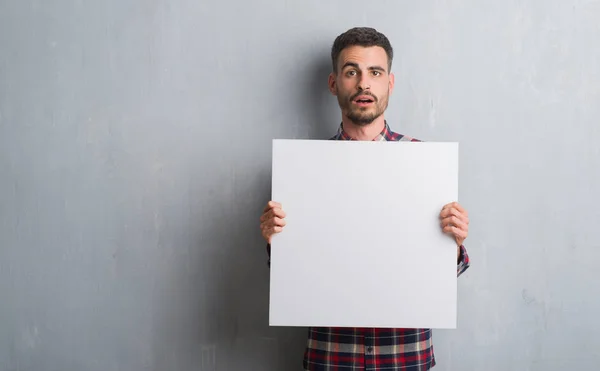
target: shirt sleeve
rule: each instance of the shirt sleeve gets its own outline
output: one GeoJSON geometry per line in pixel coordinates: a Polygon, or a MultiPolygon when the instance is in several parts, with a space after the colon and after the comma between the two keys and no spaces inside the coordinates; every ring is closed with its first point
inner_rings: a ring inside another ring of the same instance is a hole
{"type": "Polygon", "coordinates": [[[467,251],[464,245],[460,245],[460,255],[457,266],[457,277],[458,277],[464,273],[470,266],[470,259],[467,251]]]}
{"type": "Polygon", "coordinates": [[[270,268],[271,258],[270,260],[271,256],[271,245],[269,244],[267,244],[266,247],[268,257],[267,264],[270,268]]]}

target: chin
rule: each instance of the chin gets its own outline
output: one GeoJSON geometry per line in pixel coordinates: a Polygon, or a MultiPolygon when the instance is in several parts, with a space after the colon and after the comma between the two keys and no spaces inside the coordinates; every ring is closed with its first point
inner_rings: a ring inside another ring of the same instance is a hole
{"type": "Polygon", "coordinates": [[[380,115],[372,114],[359,114],[351,113],[346,116],[356,125],[359,126],[367,126],[373,123],[380,115]]]}
{"type": "Polygon", "coordinates": [[[373,123],[374,119],[369,118],[367,119],[358,119],[351,117],[350,119],[355,125],[360,126],[367,126],[373,123]]]}

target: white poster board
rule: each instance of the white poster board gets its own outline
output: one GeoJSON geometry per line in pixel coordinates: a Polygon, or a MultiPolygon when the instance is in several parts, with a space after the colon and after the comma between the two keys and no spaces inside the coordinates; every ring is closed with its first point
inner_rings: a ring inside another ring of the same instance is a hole
{"type": "Polygon", "coordinates": [[[439,216],[442,206],[458,199],[458,143],[342,141],[324,140],[273,140],[272,199],[282,204],[287,224],[282,232],[274,236],[271,249],[270,314],[269,323],[273,326],[372,327],[418,328],[456,328],[457,247],[454,239],[442,232],[439,216]]]}

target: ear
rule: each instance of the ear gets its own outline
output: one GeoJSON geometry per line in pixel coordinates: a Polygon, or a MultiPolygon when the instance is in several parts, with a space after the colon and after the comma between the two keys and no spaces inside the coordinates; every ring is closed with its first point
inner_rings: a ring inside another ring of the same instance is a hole
{"type": "Polygon", "coordinates": [[[395,80],[395,75],[392,73],[390,73],[389,78],[389,89],[391,95],[392,93],[394,88],[395,80]]]}
{"type": "Polygon", "coordinates": [[[330,91],[333,95],[337,95],[336,92],[336,75],[333,71],[332,73],[330,73],[328,80],[328,86],[330,91]]]}

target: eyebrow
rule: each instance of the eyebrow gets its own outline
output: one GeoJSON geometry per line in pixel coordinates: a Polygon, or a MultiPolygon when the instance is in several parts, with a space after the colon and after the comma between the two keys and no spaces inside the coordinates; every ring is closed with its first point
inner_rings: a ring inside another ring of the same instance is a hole
{"type": "MultiPolygon", "coordinates": [[[[353,62],[347,62],[342,66],[342,70],[343,70],[347,67],[352,67],[359,68],[359,66],[357,63],[353,62]]],[[[385,72],[385,70],[383,67],[379,66],[372,66],[367,69],[369,70],[376,70],[380,71],[385,72]]]]}

